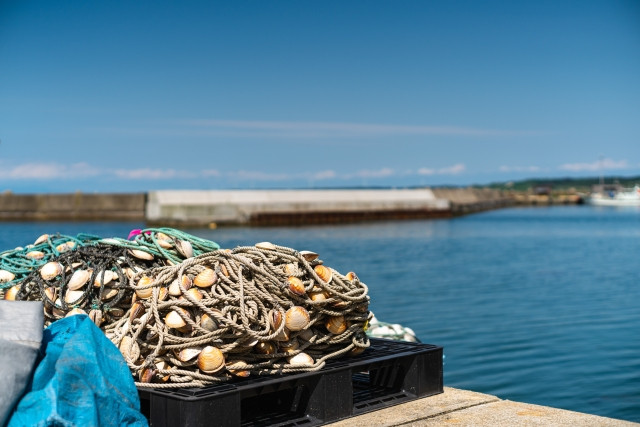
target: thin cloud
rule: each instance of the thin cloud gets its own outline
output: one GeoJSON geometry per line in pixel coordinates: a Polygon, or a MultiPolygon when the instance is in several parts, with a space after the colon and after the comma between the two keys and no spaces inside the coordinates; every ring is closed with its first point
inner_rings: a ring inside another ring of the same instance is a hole
{"type": "Polygon", "coordinates": [[[327,171],[322,171],[311,174],[311,178],[317,180],[329,179],[333,179],[337,177],[337,175],[335,171],[331,170],[325,170],[327,171]]]}
{"type": "Polygon", "coordinates": [[[462,173],[466,170],[466,166],[461,163],[447,167],[439,168],[438,169],[422,167],[416,172],[420,175],[456,175],[462,173]]]}
{"type": "Polygon", "coordinates": [[[253,171],[239,170],[241,171],[230,172],[225,175],[233,179],[246,180],[271,181],[282,181],[294,178],[294,176],[289,174],[281,173],[267,173],[259,171],[253,171]]]}
{"type": "Polygon", "coordinates": [[[561,165],[558,169],[563,170],[575,172],[588,171],[614,170],[623,169],[628,169],[630,166],[626,160],[615,161],[611,159],[607,158],[600,161],[596,161],[591,163],[569,163],[561,165]]]}
{"type": "Polygon", "coordinates": [[[381,136],[424,135],[440,135],[476,137],[483,136],[518,136],[537,135],[541,132],[470,128],[458,126],[402,125],[337,122],[307,122],[273,121],[231,120],[209,119],[188,119],[175,121],[175,124],[189,128],[206,129],[212,131],[241,131],[235,135],[243,136],[246,131],[246,136],[257,136],[256,132],[262,132],[264,136],[279,136],[308,137],[312,138],[319,137],[348,137],[381,136]]]}
{"type": "Polygon", "coordinates": [[[63,165],[56,163],[28,163],[7,168],[5,167],[0,168],[0,178],[14,180],[35,180],[62,179],[85,178],[100,175],[100,171],[86,163],[77,163],[70,165],[63,165]]]}
{"type": "Polygon", "coordinates": [[[541,168],[537,166],[508,166],[502,165],[504,166],[500,166],[499,171],[502,172],[537,172],[541,171],[541,168]]]}
{"type": "Polygon", "coordinates": [[[175,169],[160,169],[143,168],[139,169],[121,169],[113,170],[112,172],[117,178],[139,180],[137,179],[148,180],[168,179],[183,178],[195,178],[197,175],[191,172],[174,170],[175,169]]]}
{"type": "Polygon", "coordinates": [[[393,169],[389,168],[382,168],[378,170],[363,170],[359,171],[354,174],[347,175],[344,177],[350,178],[354,177],[361,178],[381,178],[395,175],[393,169]]]}

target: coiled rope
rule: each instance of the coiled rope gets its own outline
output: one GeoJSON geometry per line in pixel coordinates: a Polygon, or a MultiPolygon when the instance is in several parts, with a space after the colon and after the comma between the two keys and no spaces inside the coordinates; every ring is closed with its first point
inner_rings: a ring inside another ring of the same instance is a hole
{"type": "Polygon", "coordinates": [[[369,314],[367,288],[352,272],[344,276],[335,270],[325,267],[315,254],[263,242],[253,247],[238,247],[232,250],[219,250],[188,259],[178,265],[151,269],[136,274],[131,281],[137,295],[130,312],[113,325],[106,328],[107,335],[120,349],[141,387],[163,388],[199,386],[240,376],[320,370],[327,359],[346,354],[358,354],[370,345],[365,330],[369,314]]]}

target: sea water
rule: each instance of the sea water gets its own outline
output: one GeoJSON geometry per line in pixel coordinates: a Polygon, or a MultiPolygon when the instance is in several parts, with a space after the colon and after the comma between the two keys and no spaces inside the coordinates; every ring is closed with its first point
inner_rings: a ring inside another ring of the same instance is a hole
{"type": "MultiPolygon", "coordinates": [[[[223,248],[268,241],[297,249],[317,251],[326,264],[343,273],[354,271],[369,288],[371,309],[379,320],[411,327],[422,341],[443,346],[445,355],[444,385],[492,394],[504,398],[640,422],[640,210],[572,206],[503,209],[446,220],[407,221],[304,227],[192,229],[190,233],[218,242],[223,248]]],[[[137,223],[0,223],[0,250],[31,243],[39,234],[56,232],[72,235],[82,232],[107,237],[126,237],[131,229],[144,226],[137,223]]]]}

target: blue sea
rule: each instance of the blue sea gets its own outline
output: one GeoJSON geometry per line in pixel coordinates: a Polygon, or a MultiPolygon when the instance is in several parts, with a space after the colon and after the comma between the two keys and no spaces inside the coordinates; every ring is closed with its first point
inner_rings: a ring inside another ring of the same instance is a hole
{"type": "MultiPolygon", "coordinates": [[[[444,382],[448,386],[492,394],[502,398],[640,422],[640,210],[572,206],[503,209],[446,220],[405,221],[305,227],[191,229],[190,233],[218,242],[223,248],[268,241],[297,249],[317,251],[325,263],[343,273],[353,270],[369,288],[372,310],[379,320],[411,327],[422,341],[443,346],[445,355],[444,382]]],[[[126,237],[131,229],[144,226],[138,223],[0,223],[0,249],[8,249],[31,242],[42,233],[58,232],[73,235],[83,232],[106,237],[126,237]]]]}

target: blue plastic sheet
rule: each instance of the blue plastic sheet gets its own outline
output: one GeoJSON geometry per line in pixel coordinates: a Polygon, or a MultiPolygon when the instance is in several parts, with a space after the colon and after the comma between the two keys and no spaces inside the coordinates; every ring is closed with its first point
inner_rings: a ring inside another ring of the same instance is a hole
{"type": "Polygon", "coordinates": [[[75,315],[55,322],[44,331],[43,338],[44,357],[35,370],[31,387],[19,403],[9,422],[8,427],[27,426],[144,426],[149,424],[140,412],[140,403],[137,391],[130,372],[122,356],[116,346],[108,340],[86,315],[75,315]]]}

